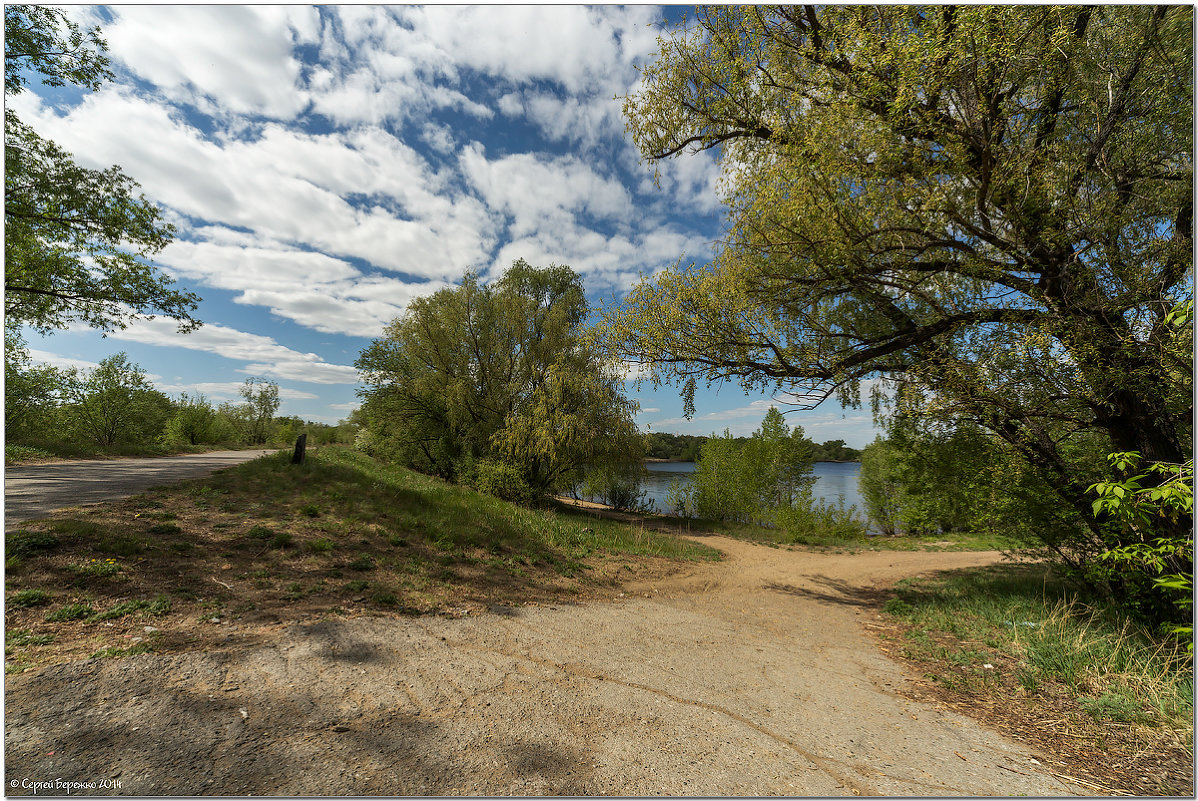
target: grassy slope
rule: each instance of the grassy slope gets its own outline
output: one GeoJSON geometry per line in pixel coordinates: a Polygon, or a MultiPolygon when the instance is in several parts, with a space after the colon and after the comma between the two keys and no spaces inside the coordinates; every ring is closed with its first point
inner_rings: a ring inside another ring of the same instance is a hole
{"type": "Polygon", "coordinates": [[[19,671],[36,664],[78,657],[205,646],[230,631],[320,615],[474,613],[489,606],[580,599],[613,587],[625,578],[672,571],[677,560],[718,559],[714,549],[640,527],[558,511],[532,511],[403,469],[384,465],[350,449],[330,447],[310,453],[306,465],[293,466],[287,451],[228,469],[212,476],[96,508],[59,511],[52,519],[28,522],[6,536],[6,670],[19,671]]]}

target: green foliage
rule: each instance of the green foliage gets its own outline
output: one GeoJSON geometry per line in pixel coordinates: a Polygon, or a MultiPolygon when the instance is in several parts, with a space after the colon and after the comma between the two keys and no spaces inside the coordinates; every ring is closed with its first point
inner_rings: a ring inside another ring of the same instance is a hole
{"type": "Polygon", "coordinates": [[[5,435],[7,440],[45,436],[54,429],[58,419],[58,410],[64,379],[62,372],[48,365],[32,363],[28,350],[16,324],[5,324],[5,365],[4,376],[5,408],[5,435]]]}
{"type": "Polygon", "coordinates": [[[587,470],[585,477],[578,490],[582,495],[621,511],[647,511],[650,506],[646,492],[642,491],[641,487],[645,472],[644,465],[637,463],[627,463],[614,465],[601,465],[587,470]]]}
{"type": "Polygon", "coordinates": [[[144,442],[156,438],[170,413],[170,400],[153,388],[141,367],[128,361],[127,355],[123,352],[102,360],[97,367],[82,374],[74,368],[69,373],[63,395],[68,405],[63,409],[68,423],[79,436],[92,440],[105,450],[124,442],[144,442]]]}
{"type": "Polygon", "coordinates": [[[162,441],[168,446],[179,445],[200,446],[232,441],[236,438],[236,430],[232,422],[213,407],[202,394],[191,397],[184,392],[174,406],[173,414],[166,424],[161,436],[162,441]]]}
{"type": "MultiPolygon", "coordinates": [[[[1169,323],[1167,310],[1192,293],[1193,9],[1175,6],[1035,7],[892,6],[723,6],[701,9],[693,23],[659,39],[659,53],[623,106],[632,138],[651,162],[710,148],[719,158],[731,230],[711,266],[679,265],[645,280],[604,315],[605,342],[613,356],[649,365],[655,380],[682,383],[684,398],[692,398],[695,381],[737,380],[749,389],[782,389],[817,403],[830,396],[858,404],[861,381],[884,378],[880,393],[896,385],[923,389],[905,411],[947,425],[970,423],[995,436],[1039,475],[1040,486],[1088,532],[1075,548],[1050,540],[1048,545],[1091,559],[1103,535],[1089,519],[1088,484],[1094,481],[1093,449],[1142,452],[1149,461],[1180,463],[1191,448],[1192,332],[1169,323]]],[[[920,526],[960,517],[961,510],[926,508],[920,526]]]]}
{"type": "MultiPolygon", "coordinates": [[[[124,327],[130,319],[164,314],[179,321],[182,331],[199,325],[190,315],[200,300],[194,294],[172,290],[173,279],[145,260],[170,243],[175,228],[161,220],[161,210],[138,192],[140,186],[117,166],[102,170],[80,167],[65,150],[42,138],[6,107],[5,120],[5,324],[26,324],[42,332],[80,322],[106,331],[124,327]]],[[[36,6],[5,6],[5,99],[23,91],[32,73],[41,73],[43,83],[58,87],[70,82],[93,91],[111,77],[98,29],[82,32],[59,10],[36,6]]]]}
{"type": "Polygon", "coordinates": [[[511,502],[527,504],[533,500],[533,490],[528,484],[522,471],[513,465],[505,462],[484,459],[475,462],[469,475],[464,476],[464,483],[480,492],[511,502]]]}
{"type": "Polygon", "coordinates": [[[238,410],[246,425],[247,436],[249,444],[264,444],[271,438],[274,416],[280,404],[278,383],[260,378],[251,378],[246,380],[239,391],[245,402],[238,410]]]}
{"type": "Polygon", "coordinates": [[[54,549],[60,544],[60,540],[53,535],[45,532],[22,530],[19,530],[5,534],[5,556],[27,557],[41,551],[48,551],[54,549]]]}
{"type": "MultiPolygon", "coordinates": [[[[1153,536],[1160,532],[1162,521],[1174,524],[1181,520],[1192,520],[1193,508],[1194,464],[1192,459],[1181,465],[1154,463],[1139,472],[1141,457],[1136,452],[1112,453],[1108,458],[1112,467],[1124,475],[1121,479],[1094,483],[1090,489],[1098,496],[1093,503],[1094,514],[1122,528],[1122,540],[1133,538],[1137,540],[1106,551],[1101,558],[1112,565],[1150,577],[1153,587],[1170,597],[1177,610],[1176,618],[1190,618],[1193,606],[1193,564],[1194,542],[1191,528],[1189,535],[1153,536]]],[[[1188,649],[1193,652],[1193,628],[1192,624],[1171,626],[1171,631],[1186,641],[1188,649]]]]}
{"type": "Polygon", "coordinates": [[[92,615],[94,611],[89,603],[71,603],[65,605],[54,611],[47,614],[45,617],[45,622],[66,622],[83,619],[92,615]]]}
{"type": "Polygon", "coordinates": [[[703,445],[693,478],[693,501],[696,514],[700,517],[719,520],[772,525],[779,522],[779,513],[811,505],[810,487],[814,480],[811,474],[810,445],[799,426],[791,430],[778,410],[771,406],[761,425],[750,439],[734,439],[726,429],[723,436],[711,435],[703,445]]]}
{"type": "Polygon", "coordinates": [[[663,432],[651,432],[645,436],[646,452],[646,457],[684,461],[696,461],[703,443],[707,437],[663,432]]]}
{"type": "Polygon", "coordinates": [[[830,461],[843,462],[860,461],[862,451],[847,447],[844,441],[839,439],[826,441],[822,444],[813,444],[812,457],[813,461],[830,461]]]}
{"type": "Polygon", "coordinates": [[[863,451],[859,485],[868,515],[884,534],[941,535],[952,531],[996,534],[1030,542],[1039,536],[1051,544],[1076,543],[1084,528],[1069,508],[1062,508],[1033,469],[998,438],[967,422],[948,427],[899,413],[888,421],[886,438],[880,437],[863,451]]]}
{"type": "Polygon", "coordinates": [[[358,441],[369,452],[447,479],[468,480],[477,460],[501,461],[516,470],[535,495],[574,485],[587,465],[639,462],[643,445],[632,418],[636,406],[622,395],[622,381],[614,365],[600,357],[583,335],[587,308],[580,278],[567,267],[534,268],[519,259],[495,284],[483,285],[475,275],[467,275],[459,285],[416,300],[357,361],[367,387],[361,414],[366,426],[358,441]]]}
{"type": "Polygon", "coordinates": [[[7,607],[11,609],[18,609],[46,605],[51,601],[51,596],[49,592],[41,589],[34,588],[19,591],[8,597],[6,601],[7,607]]]}

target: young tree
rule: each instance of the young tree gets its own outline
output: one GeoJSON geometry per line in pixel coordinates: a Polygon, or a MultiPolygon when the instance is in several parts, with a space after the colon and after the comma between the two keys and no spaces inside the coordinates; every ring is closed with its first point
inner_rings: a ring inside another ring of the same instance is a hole
{"type": "Polygon", "coordinates": [[[192,446],[211,445],[234,438],[234,430],[201,393],[191,398],[184,392],[174,407],[174,411],[164,430],[162,437],[164,444],[171,445],[179,444],[192,446]]]}
{"type": "Polygon", "coordinates": [[[68,405],[65,411],[77,433],[92,440],[107,450],[122,442],[146,442],[158,436],[170,413],[171,406],[168,398],[153,388],[141,367],[129,361],[127,355],[122,352],[101,361],[97,367],[81,374],[78,370],[71,369],[63,394],[68,405]]]}
{"type": "MultiPolygon", "coordinates": [[[[116,166],[101,170],[80,167],[62,147],[42,138],[7,107],[5,117],[5,310],[6,322],[25,324],[44,332],[78,322],[105,330],[124,327],[130,319],[163,314],[178,320],[183,331],[200,325],[191,315],[200,298],[171,288],[174,280],[145,260],[170,243],[175,228],[163,222],[159,208],[139,193],[139,185],[116,166]]],[[[23,92],[32,73],[40,73],[43,83],[57,87],[69,83],[93,90],[112,77],[98,28],[83,32],[58,9],[27,5],[5,6],[5,97],[23,92]]]]}
{"type": "Polygon", "coordinates": [[[492,460],[508,464],[536,493],[561,488],[575,481],[584,465],[639,460],[642,444],[632,419],[635,406],[623,397],[621,384],[613,368],[583,337],[587,308],[580,278],[566,266],[535,268],[519,259],[496,283],[484,286],[475,275],[467,275],[458,286],[415,300],[356,361],[366,386],[361,416],[369,433],[370,447],[416,469],[454,479],[468,479],[480,462],[492,460]]]}
{"type": "Polygon", "coordinates": [[[245,402],[239,410],[245,424],[245,434],[250,444],[265,444],[272,437],[274,416],[280,404],[278,383],[266,379],[260,378],[250,378],[245,381],[239,392],[245,402]]]}
{"type": "Polygon", "coordinates": [[[771,524],[776,521],[780,513],[810,502],[809,489],[814,480],[812,476],[811,446],[800,426],[790,429],[780,411],[771,406],[758,430],[749,439],[735,439],[727,429],[722,436],[712,435],[703,445],[693,478],[693,500],[696,512],[700,517],[771,524]]]}
{"type": "Polygon", "coordinates": [[[680,380],[693,407],[694,381],[736,379],[749,388],[786,388],[816,403],[832,395],[857,403],[859,381],[879,375],[924,388],[922,414],[973,422],[998,436],[1039,470],[1052,491],[1080,517],[1089,511],[1086,481],[1069,451],[1074,438],[1092,431],[1108,440],[1108,450],[1138,451],[1148,460],[1179,463],[1191,448],[1192,373],[1167,362],[1170,308],[1190,292],[1192,240],[1192,9],[1184,6],[940,6],[719,7],[703,10],[684,32],[660,39],[660,53],[625,106],[630,131],[646,159],[657,160],[709,148],[721,159],[731,230],[710,268],[678,267],[646,280],[604,318],[612,354],[650,364],[658,380],[680,380]]]}

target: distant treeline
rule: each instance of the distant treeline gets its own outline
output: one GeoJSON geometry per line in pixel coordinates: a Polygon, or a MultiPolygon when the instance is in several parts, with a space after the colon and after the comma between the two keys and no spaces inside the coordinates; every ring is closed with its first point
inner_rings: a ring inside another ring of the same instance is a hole
{"type": "Polygon", "coordinates": [[[144,370],[121,353],[105,359],[92,369],[58,368],[33,362],[22,340],[6,330],[5,373],[5,460],[16,461],[50,456],[137,455],[252,445],[287,447],[301,434],[307,434],[311,447],[336,442],[352,444],[359,426],[346,420],[335,426],[279,415],[279,387],[275,382],[258,378],[247,379],[239,391],[242,402],[211,403],[203,395],[170,397],[155,388],[144,370]]]}
{"type": "MultiPolygon", "coordinates": [[[[697,461],[703,444],[708,440],[708,436],[701,436],[660,432],[652,432],[646,436],[647,456],[651,458],[687,461],[697,461]]],[[[808,440],[812,451],[812,461],[860,461],[861,450],[847,447],[843,440],[830,440],[821,444],[808,440]]],[[[737,442],[747,441],[747,437],[736,438],[737,442]]]]}

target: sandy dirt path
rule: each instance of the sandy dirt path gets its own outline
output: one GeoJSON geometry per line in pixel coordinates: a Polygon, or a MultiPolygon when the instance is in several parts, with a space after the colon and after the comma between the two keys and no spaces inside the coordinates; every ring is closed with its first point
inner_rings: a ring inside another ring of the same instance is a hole
{"type": "Polygon", "coordinates": [[[238,450],[179,455],[163,457],[64,461],[33,465],[6,467],[4,471],[5,507],[5,527],[47,515],[54,509],[113,500],[141,492],[151,487],[202,476],[219,469],[254,459],[273,450],[238,450]]]}
{"type": "Polygon", "coordinates": [[[1079,791],[1049,775],[1026,749],[950,711],[907,699],[898,692],[908,678],[864,632],[873,612],[863,606],[869,594],[901,577],[933,570],[993,563],[997,553],[870,552],[840,556],[774,549],[718,537],[703,538],[726,553],[724,562],[694,566],[679,576],[628,587],[621,597],[582,605],[501,610],[469,618],[331,619],[272,628],[230,629],[228,650],[78,662],[11,677],[6,685],[6,782],[11,794],[26,794],[28,783],[57,778],[97,784],[86,792],[145,795],[250,794],[315,795],[917,795],[1066,795],[1079,791]]]}

